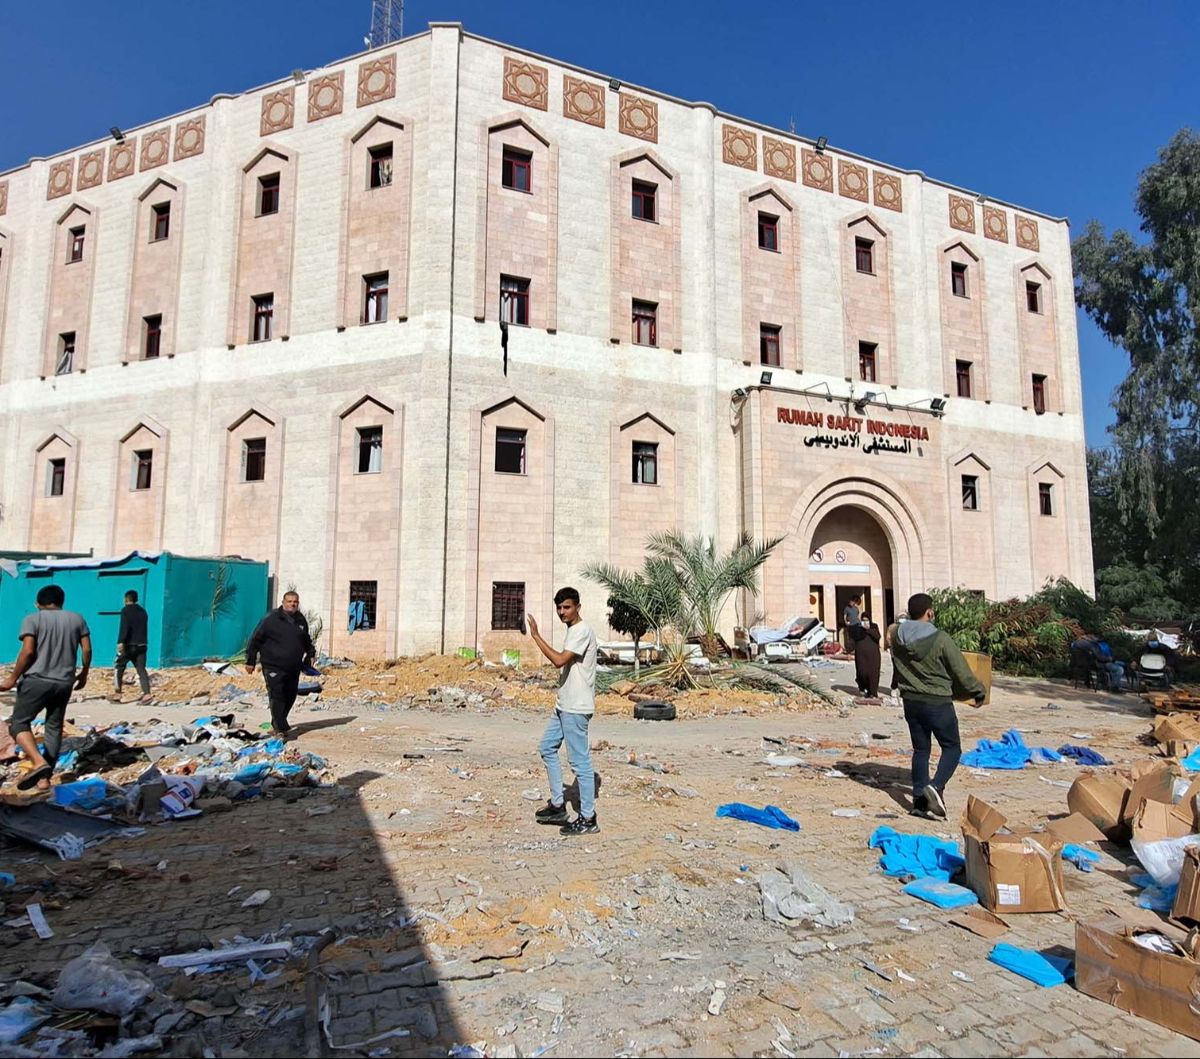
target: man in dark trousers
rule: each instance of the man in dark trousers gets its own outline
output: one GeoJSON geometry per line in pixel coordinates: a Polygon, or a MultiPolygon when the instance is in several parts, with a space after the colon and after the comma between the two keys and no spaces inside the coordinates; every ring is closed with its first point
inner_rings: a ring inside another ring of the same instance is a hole
{"type": "Polygon", "coordinates": [[[286,735],[290,729],[288,715],[296,698],[301,669],[312,664],[316,651],[310,637],[307,620],[300,611],[300,598],[294,590],[284,594],[281,606],[269,612],[260,622],[248,640],[246,651],[246,672],[253,673],[261,655],[264,678],[267,687],[274,735],[286,735]]]}
{"type": "Polygon", "coordinates": [[[973,698],[977,706],[983,702],[986,690],[969,668],[960,649],[950,636],[933,625],[933,601],[927,593],[917,593],[909,599],[907,609],[909,619],[896,629],[893,644],[893,665],[913,746],[912,767],[913,814],[929,817],[947,818],[944,791],[961,758],[961,746],[954,698],[973,698]],[[932,783],[929,778],[931,737],[936,739],[942,751],[932,783]]]}
{"type": "Polygon", "coordinates": [[[121,612],[117,643],[117,655],[114,668],[115,688],[115,697],[119,702],[126,665],[132,663],[136,669],[142,694],[138,702],[151,703],[150,681],[146,666],[148,643],[148,614],[138,601],[137,590],[128,590],[124,596],[125,604],[121,612]]]}

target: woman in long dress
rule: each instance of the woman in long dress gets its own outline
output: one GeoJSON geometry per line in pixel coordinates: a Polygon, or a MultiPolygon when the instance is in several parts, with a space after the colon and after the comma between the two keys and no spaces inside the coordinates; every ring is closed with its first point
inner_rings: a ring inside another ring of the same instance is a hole
{"type": "Polygon", "coordinates": [[[863,695],[870,698],[877,698],[881,667],[880,634],[878,626],[868,620],[864,620],[861,624],[849,627],[854,643],[854,650],[856,683],[863,695]]]}

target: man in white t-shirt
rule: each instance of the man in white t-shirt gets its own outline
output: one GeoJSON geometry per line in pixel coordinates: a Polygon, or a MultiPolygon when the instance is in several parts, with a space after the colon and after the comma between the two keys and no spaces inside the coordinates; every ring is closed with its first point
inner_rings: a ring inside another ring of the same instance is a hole
{"type": "Polygon", "coordinates": [[[580,594],[572,587],[563,587],[554,596],[558,617],[567,627],[563,651],[557,651],[542,637],[532,616],[526,615],[530,635],[545,657],[560,670],[556,706],[542,739],[539,750],[546,767],[550,790],[550,800],[535,814],[538,824],[561,825],[560,832],[571,837],[599,832],[595,811],[595,774],[591,756],[588,729],[595,706],[595,683],[598,643],[595,633],[580,617],[580,594]],[[564,742],[579,786],[579,816],[569,821],[564,800],[564,784],[559,752],[564,742]]]}

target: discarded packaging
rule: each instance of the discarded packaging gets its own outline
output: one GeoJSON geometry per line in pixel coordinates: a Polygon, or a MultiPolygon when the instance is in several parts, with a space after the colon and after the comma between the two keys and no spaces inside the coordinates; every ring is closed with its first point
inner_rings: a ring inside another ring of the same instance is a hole
{"type": "Polygon", "coordinates": [[[256,942],[230,946],[211,950],[200,950],[163,956],[158,959],[158,966],[170,968],[183,968],[253,960],[287,959],[291,954],[293,947],[291,941],[260,943],[256,942]]]}
{"type": "Polygon", "coordinates": [[[1129,795],[1129,786],[1114,778],[1092,773],[1085,773],[1075,780],[1067,793],[1067,803],[1072,814],[1079,814],[1092,823],[1111,840],[1119,842],[1126,841],[1130,831],[1123,821],[1124,808],[1129,795]]]}
{"type": "Polygon", "coordinates": [[[56,1007],[74,1010],[95,1010],[122,1017],[130,1014],[138,1008],[154,990],[153,982],[138,970],[126,967],[112,955],[108,947],[98,941],[62,968],[52,1000],[56,1007]]]}
{"type": "Polygon", "coordinates": [[[950,923],[961,927],[981,937],[989,939],[1001,936],[1010,929],[1009,924],[1000,917],[981,907],[976,906],[966,909],[962,912],[950,918],[950,923]]]}
{"type": "Polygon", "coordinates": [[[268,889],[260,889],[255,891],[242,902],[241,907],[246,908],[258,907],[263,905],[271,898],[271,891],[268,889]]]}
{"type": "Polygon", "coordinates": [[[787,863],[770,872],[758,875],[764,918],[772,922],[788,925],[793,921],[810,922],[816,925],[828,927],[842,927],[854,921],[854,907],[835,899],[822,887],[803,872],[796,864],[787,863]]]}
{"type": "Polygon", "coordinates": [[[999,943],[989,953],[988,960],[1043,987],[1051,987],[1063,984],[1073,977],[1073,968],[1068,958],[1044,954],[1005,943],[999,943]]]}
{"type": "Polygon", "coordinates": [[[992,806],[971,795],[962,822],[966,856],[966,881],[986,909],[1007,912],[1032,912],[1059,911],[1066,907],[1062,877],[1061,840],[1051,833],[1008,829],[1006,818],[992,806]]]}
{"type": "Polygon", "coordinates": [[[1200,922],[1200,847],[1190,846],[1185,851],[1176,897],[1171,912],[1173,918],[1194,923],[1200,922]]]}

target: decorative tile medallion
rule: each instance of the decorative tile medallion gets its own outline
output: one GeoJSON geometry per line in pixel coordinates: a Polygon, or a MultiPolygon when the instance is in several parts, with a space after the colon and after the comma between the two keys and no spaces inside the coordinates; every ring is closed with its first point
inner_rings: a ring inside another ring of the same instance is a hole
{"type": "Polygon", "coordinates": [[[263,96],[260,124],[260,135],[264,136],[290,129],[294,124],[295,90],[294,85],[263,96]]]}
{"type": "Polygon", "coordinates": [[[658,142],[658,111],[656,102],[634,95],[622,94],[620,98],[619,119],[619,128],[622,133],[640,138],[652,142],[658,142]]]}
{"type": "Polygon", "coordinates": [[[144,171],[163,165],[169,160],[170,144],[170,127],[164,127],[143,135],[141,139],[140,160],[139,171],[144,171]]]}
{"type": "Polygon", "coordinates": [[[548,73],[547,68],[506,56],[504,60],[503,87],[503,99],[546,111],[548,108],[548,73]]]}
{"type": "Polygon", "coordinates": [[[128,176],[135,173],[138,141],[136,137],[123,142],[111,145],[108,150],[108,159],[107,180],[111,182],[128,176]]]}
{"type": "Polygon", "coordinates": [[[344,70],[315,78],[308,82],[308,108],[307,119],[309,123],[342,113],[343,107],[343,94],[344,70]]]}
{"type": "Polygon", "coordinates": [[[396,85],[396,55],[392,54],[362,63],[358,68],[357,105],[359,107],[394,98],[396,85]]]}
{"type": "Polygon", "coordinates": [[[52,199],[68,195],[72,189],[74,169],[74,158],[51,164],[49,172],[47,191],[47,199],[52,199]]]}
{"type": "Polygon", "coordinates": [[[80,158],[78,172],[76,178],[76,190],[83,190],[97,186],[102,183],[104,171],[104,163],[105,153],[103,148],[86,154],[80,158]]]}
{"type": "Polygon", "coordinates": [[[565,74],[563,78],[563,115],[569,118],[598,127],[605,127],[605,99],[604,90],[602,86],[565,74]]]}
{"type": "Polygon", "coordinates": [[[1035,219],[1016,214],[1014,218],[1015,226],[1015,232],[1017,245],[1025,249],[1039,251],[1039,235],[1038,224],[1035,219]]]}
{"type": "Polygon", "coordinates": [[[984,233],[987,238],[999,241],[1008,242],[1008,229],[1007,216],[1004,210],[986,205],[983,208],[983,221],[984,233]]]}
{"type": "Polygon", "coordinates": [[[868,182],[868,169],[864,166],[841,159],[838,166],[838,176],[839,192],[842,196],[865,202],[869,199],[868,182]]]}
{"type": "Polygon", "coordinates": [[[788,180],[794,182],[796,178],[796,158],[794,145],[763,136],[763,164],[765,175],[788,180]]]}
{"type": "Polygon", "coordinates": [[[828,192],[833,192],[833,161],[828,155],[803,147],[801,153],[802,177],[804,185],[828,192]]]}
{"type": "Polygon", "coordinates": [[[974,202],[967,197],[951,194],[948,197],[949,221],[952,228],[962,231],[972,233],[976,232],[976,218],[974,202]]]}
{"type": "Polygon", "coordinates": [[[902,184],[898,175],[875,170],[873,174],[873,195],[875,205],[902,213],[902,184]]]}
{"type": "Polygon", "coordinates": [[[753,170],[757,170],[757,135],[751,132],[725,123],[722,127],[722,156],[725,163],[753,170]]]}
{"type": "Polygon", "coordinates": [[[205,146],[205,116],[200,116],[182,122],[175,127],[174,158],[177,161],[202,154],[205,146]]]}

